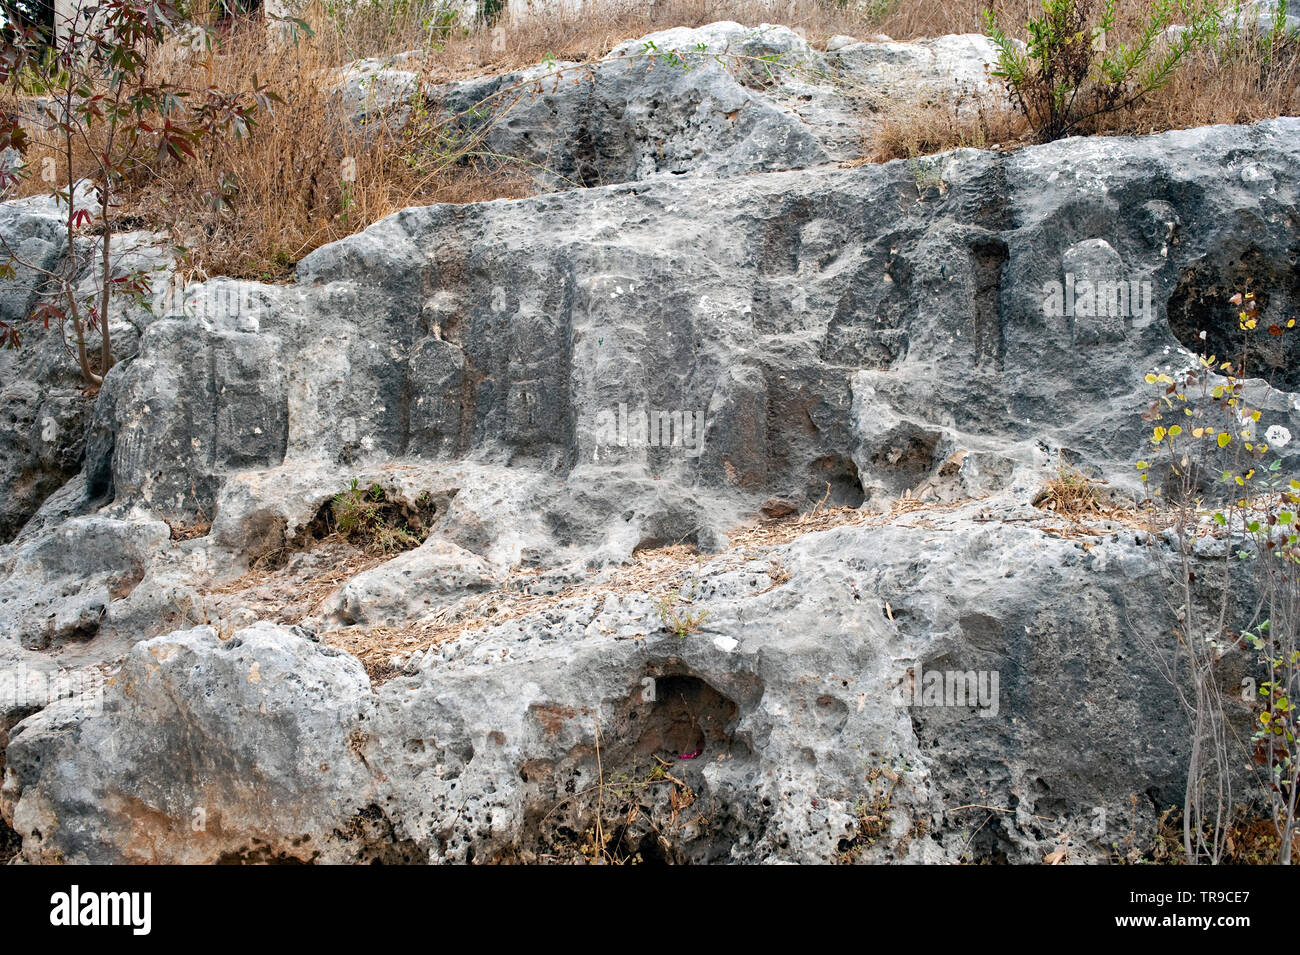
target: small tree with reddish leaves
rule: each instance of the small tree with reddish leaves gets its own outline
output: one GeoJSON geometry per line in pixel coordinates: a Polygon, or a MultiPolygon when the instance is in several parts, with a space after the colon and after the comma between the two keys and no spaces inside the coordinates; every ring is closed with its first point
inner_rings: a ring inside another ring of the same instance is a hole
{"type": "MultiPolygon", "coordinates": [[[[152,66],[165,42],[184,43],[193,55],[213,55],[211,35],[190,21],[181,6],[171,0],[81,0],[53,40],[35,27],[11,26],[0,39],[0,84],[7,92],[8,105],[0,113],[0,146],[24,157],[36,141],[58,158],[59,174],[46,177],[47,191],[66,213],[62,263],[50,270],[25,260],[0,237],[0,278],[16,280],[18,266],[38,278],[39,299],[27,318],[47,328],[56,324],[88,387],[97,388],[115,361],[109,323],[110,307],[117,298],[143,302],[151,289],[150,275],[137,269],[114,275],[113,212],[115,195],[166,163],[187,161],[203,137],[227,134],[242,138],[253,125],[256,111],[269,108],[274,97],[253,76],[251,89],[243,92],[187,88],[154,75],[152,66]],[[88,180],[96,194],[98,213],[77,204],[78,184],[88,180]],[[88,296],[79,290],[87,275],[93,290],[88,296]],[[87,342],[93,332],[100,336],[97,349],[87,342]]],[[[0,191],[8,191],[33,174],[30,167],[21,162],[0,170],[0,191]]],[[[0,346],[19,347],[23,329],[0,321],[0,346]]]]}

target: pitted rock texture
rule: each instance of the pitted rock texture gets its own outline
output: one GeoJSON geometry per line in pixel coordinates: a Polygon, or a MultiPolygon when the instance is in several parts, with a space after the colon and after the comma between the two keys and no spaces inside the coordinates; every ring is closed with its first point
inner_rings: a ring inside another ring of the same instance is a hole
{"type": "Polygon", "coordinates": [[[55,703],[11,733],[6,769],[7,785],[24,788],[27,777],[59,766],[58,773],[85,772],[77,797],[102,807],[104,814],[81,819],[61,798],[22,800],[15,809],[14,826],[25,833],[25,852],[31,861],[158,862],[158,841],[188,840],[191,848],[175,862],[263,861],[314,858],[315,817],[345,814],[366,791],[366,774],[359,755],[350,748],[369,683],[356,659],[264,625],[249,628],[222,642],[209,627],[136,644],[117,675],[104,713],[80,714],[71,700],[55,703]],[[170,734],[141,736],[136,727],[166,712],[170,734]],[[175,756],[173,771],[159,774],[145,767],[162,752],[175,756]],[[65,752],[49,752],[51,742],[65,752]]]}
{"type": "Polygon", "coordinates": [[[673,28],[620,44],[596,62],[551,62],[520,71],[422,88],[415,53],[357,62],[341,75],[341,95],[350,110],[364,121],[381,121],[393,128],[405,127],[418,100],[429,111],[452,117],[464,134],[481,136],[482,151],[505,158],[544,189],[562,190],[680,175],[731,176],[805,167],[860,157],[869,146],[881,113],[929,99],[950,101],[955,109],[971,106],[999,93],[988,72],[997,59],[992,42],[980,35],[949,36],[903,44],[884,38],[848,42],[821,53],[788,26],[721,22],[698,28],[673,28]]]}
{"type": "MultiPolygon", "coordinates": [[[[643,98],[691,84],[749,117],[694,141],[699,159],[674,170],[620,153],[595,178],[528,200],[408,209],[305,258],[289,286],[214,279],[120,318],[123,359],[79,409],[36,407],[76,390],[53,335],[0,357],[7,529],[0,555],[0,721],[8,738],[0,811],[30,861],[570,861],[591,858],[598,817],[614,851],[646,861],[1034,861],[1063,844],[1076,860],[1100,860],[1130,827],[1146,835],[1180,794],[1187,735],[1155,650],[1134,637],[1134,620],[1156,635],[1168,627],[1157,566],[1167,547],[1120,518],[1142,492],[1132,465],[1145,445],[1146,373],[1187,368],[1202,330],[1217,349],[1237,333],[1224,290],[1259,284],[1266,317],[1296,313],[1300,119],[1128,139],[1073,139],[1009,154],[964,150],[914,161],[841,169],[820,128],[717,65],[673,73],[661,63],[635,84],[622,64],[549,102],[548,153],[571,148],[586,120],[678,122],[643,98]],[[337,534],[333,500],[353,484],[427,516],[422,544],[401,554],[364,551],[337,534]],[[1107,481],[1111,513],[1078,539],[1033,504],[1061,461],[1107,481]],[[923,672],[998,673],[999,690],[981,706],[910,706],[904,689],[923,672]],[[1128,282],[1130,309],[1102,317],[1053,308],[1053,296],[1084,281],[1128,282]],[[113,675],[97,707],[27,688],[90,672],[113,675]],[[40,456],[43,415],[57,416],[59,454],[40,456]]],[[[1300,432],[1292,355],[1279,348],[1250,392],[1263,420],[1300,432]]],[[[834,55],[913,75],[881,42],[839,45],[834,55]]],[[[8,205],[0,229],[40,237],[32,212],[8,205]]],[[[167,260],[137,236],[140,260],[167,260]]]]}
{"type": "MultiPolygon", "coordinates": [[[[954,861],[967,856],[1034,861],[1071,828],[1081,851],[1105,851],[1105,835],[1090,832],[1095,806],[1130,820],[1127,783],[1138,779],[1164,797],[1179,785],[1179,752],[1158,740],[1177,739],[1177,711],[1148,659],[1113,656],[1116,610],[1157,599],[1158,575],[1129,531],[1090,551],[1032,529],[974,525],[968,517],[941,520],[919,547],[913,527],[846,528],[808,535],[776,552],[790,579],[773,586],[771,559],[717,558],[690,575],[691,605],[708,613],[701,631],[681,638],[658,627],[653,602],[638,594],[573,600],[549,612],[472,633],[427,655],[413,673],[370,689],[356,662],[291,630],[259,624],[222,641],[210,627],[161,637],[136,645],[96,720],[60,721],[56,706],[20,724],[10,742],[6,806],[19,832],[44,834],[24,843],[32,860],[57,852],[67,861],[218,861],[237,858],[343,860],[395,846],[419,861],[543,861],[592,828],[597,787],[608,805],[642,804],[646,820],[620,836],[646,856],[679,862],[832,861],[853,850],[859,801],[875,797],[870,774],[884,767],[902,777],[886,814],[885,835],[865,851],[875,860],[954,861]],[[1000,670],[1003,680],[994,712],[899,707],[886,690],[907,672],[898,661],[925,660],[930,669],[1000,670]],[[993,793],[1019,793],[1013,816],[995,819],[970,842],[969,816],[957,810],[993,793]],[[348,834],[371,806],[382,809],[384,840],[348,834]],[[187,822],[200,808],[210,824],[191,839],[187,822]],[[177,761],[177,772],[161,773],[159,752],[177,761]],[[79,802],[88,791],[98,809],[89,816],[79,802]],[[1076,693],[1093,694],[1081,720],[1076,693]]],[[[1149,823],[1154,809],[1143,792],[1139,820],[1149,823]]]]}

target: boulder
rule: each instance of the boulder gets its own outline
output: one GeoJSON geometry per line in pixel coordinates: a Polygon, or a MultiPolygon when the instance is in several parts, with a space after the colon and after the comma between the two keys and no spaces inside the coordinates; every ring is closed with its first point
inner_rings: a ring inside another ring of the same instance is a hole
{"type": "Polygon", "coordinates": [[[356,659],[293,633],[264,625],[249,627],[222,641],[211,627],[182,631],[135,645],[106,695],[103,713],[87,717],[65,701],[48,707],[10,731],[2,805],[5,820],[24,836],[24,855],[31,861],[80,863],[126,862],[143,863],[303,862],[316,860],[367,799],[367,773],[357,748],[370,686],[356,659]]]}

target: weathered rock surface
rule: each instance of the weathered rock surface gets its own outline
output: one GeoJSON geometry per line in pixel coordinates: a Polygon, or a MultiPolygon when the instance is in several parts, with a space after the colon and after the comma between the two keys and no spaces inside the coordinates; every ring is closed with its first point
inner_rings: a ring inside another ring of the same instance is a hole
{"type": "MultiPolygon", "coordinates": [[[[1128,530],[1092,549],[1011,525],[975,526],[968,515],[941,520],[921,545],[910,526],[848,527],[804,537],[760,560],[737,554],[708,561],[690,579],[691,606],[709,613],[699,632],[681,638],[663,630],[651,600],[636,594],[575,599],[544,613],[472,633],[426,656],[414,672],[371,690],[355,660],[288,630],[260,624],[222,642],[211,628],[176,633],[136,645],[105,699],[105,715],[73,723],[59,719],[59,704],[18,725],[10,742],[6,798],[16,828],[42,836],[25,842],[28,858],[91,861],[337,860],[393,848],[415,861],[494,861],[545,858],[592,826],[592,790],[605,780],[607,802],[630,798],[651,808],[671,844],[660,844],[647,825],[626,834],[646,857],[690,861],[827,861],[854,849],[859,801],[875,799],[873,770],[901,775],[874,858],[937,861],[970,855],[1035,860],[1069,833],[1079,852],[1104,851],[1113,832],[1091,832],[1097,808],[1131,819],[1124,780],[1168,791],[1179,779],[1177,711],[1141,652],[1114,654],[1122,635],[1115,613],[1153,599],[1157,574],[1128,530]],[[931,669],[999,670],[1004,681],[991,710],[902,708],[891,695],[920,659],[931,669]],[[995,820],[968,846],[970,815],[953,811],[989,795],[1013,793],[1014,816],[995,820]],[[348,831],[360,819],[378,822],[383,839],[348,831]],[[680,784],[651,782],[659,755],[680,784]],[[695,800],[676,814],[664,805],[674,791],[695,800]],[[772,560],[783,563],[789,581],[773,585],[772,560]],[[1094,696],[1082,710],[1072,691],[1085,685],[1094,696]],[[208,827],[194,835],[188,822],[199,809],[208,827]],[[603,777],[595,769],[597,731],[603,777]],[[163,774],[159,753],[177,768],[163,774]]],[[[1148,823],[1152,808],[1144,794],[1139,818],[1148,823]]]]}
{"type": "Polygon", "coordinates": [[[987,38],[978,35],[952,36],[901,44],[884,37],[859,41],[847,36],[820,53],[789,27],[721,22],[694,29],[674,28],[621,44],[596,63],[557,62],[515,72],[421,89],[412,54],[358,62],[341,76],[341,93],[349,109],[360,118],[405,126],[414,100],[422,99],[428,109],[455,117],[466,134],[482,136],[479,151],[506,158],[545,189],[562,190],[680,175],[731,176],[799,168],[861,157],[884,110],[926,99],[950,99],[955,106],[995,94],[998,86],[987,75],[996,53],[987,38]]]}
{"type": "MultiPolygon", "coordinates": [[[[0,692],[0,728],[9,736],[0,811],[31,861],[501,861],[589,857],[599,804],[618,850],[652,861],[1034,860],[1064,844],[1076,860],[1100,859],[1129,828],[1144,834],[1179,796],[1187,741],[1171,692],[1133,625],[1162,632],[1158,547],[1120,521],[1098,523],[1085,546],[1031,504],[1060,460],[1108,481],[1117,509],[1136,495],[1148,372],[1184,368],[1201,331],[1215,350],[1236,334],[1226,296],[1246,282],[1269,292],[1264,319],[1296,313],[1300,119],[1191,130],[1138,139],[1074,139],[1005,155],[967,150],[910,162],[840,169],[824,129],[716,67],[618,66],[516,113],[512,136],[571,165],[579,186],[529,200],[408,209],[305,258],[291,286],[212,280],[124,325],[128,351],[78,425],[62,409],[30,410],[62,371],[48,338],[0,358],[5,479],[33,470],[44,489],[4,501],[10,529],[0,550],[0,674],[118,670],[99,711],[0,692]],[[331,500],[353,482],[430,516],[425,543],[387,561],[351,551],[331,533],[331,500]],[[998,675],[1000,687],[980,705],[912,706],[905,692],[922,671],[998,675]],[[1130,282],[1133,308],[1101,316],[1052,310],[1052,287],[1080,281],[1130,282]],[[48,413],[69,433],[60,459],[31,465],[38,416],[48,413]],[[739,103],[736,126],[682,120],[695,92],[702,117],[739,103]],[[601,158],[590,177],[569,145],[583,141],[601,158]]],[[[1277,390],[1256,383],[1263,421],[1300,431],[1293,355],[1262,355],[1277,390]]],[[[816,55],[895,70],[884,41],[816,55]]]]}
{"type": "Polygon", "coordinates": [[[491,589],[497,582],[487,561],[461,547],[442,540],[432,540],[350,580],[321,608],[334,622],[344,624],[397,624],[416,619],[449,605],[459,596],[491,589]]]}
{"type": "Polygon", "coordinates": [[[50,798],[23,798],[14,809],[13,826],[25,835],[24,852],[31,861],[102,862],[213,862],[306,859],[319,853],[311,837],[324,835],[316,820],[344,818],[366,792],[367,776],[351,737],[356,733],[369,684],[359,663],[346,654],[264,625],[245,629],[223,642],[211,628],[200,628],[137,644],[129,653],[100,714],[77,713],[73,701],[60,701],[25,721],[11,736],[6,765],[6,785],[23,790],[52,769],[62,778],[50,798]],[[190,845],[179,857],[158,851],[159,844],[180,841],[190,845]],[[163,753],[175,758],[170,771],[159,774],[151,762],[163,753]],[[148,736],[138,733],[141,724],[161,718],[148,736]],[[99,807],[92,816],[78,812],[75,805],[99,807]]]}
{"type": "MultiPolygon", "coordinates": [[[[66,356],[48,346],[27,349],[35,354],[0,353],[0,398],[5,412],[0,417],[0,479],[6,492],[0,499],[0,540],[10,540],[43,500],[80,470],[88,407],[76,388],[76,375],[59,367],[66,356]]],[[[0,252],[6,261],[13,260],[14,279],[0,284],[0,321],[21,329],[39,294],[48,284],[43,272],[54,271],[66,252],[66,206],[61,210],[51,198],[36,197],[0,204],[0,252]]],[[[81,193],[81,206],[86,208],[87,196],[81,193]]]]}

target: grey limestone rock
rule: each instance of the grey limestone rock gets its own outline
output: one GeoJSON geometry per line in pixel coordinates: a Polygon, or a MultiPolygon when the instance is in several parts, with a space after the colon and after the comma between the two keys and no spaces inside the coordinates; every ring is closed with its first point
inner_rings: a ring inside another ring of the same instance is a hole
{"type": "MultiPolygon", "coordinates": [[[[645,823],[618,830],[618,851],[653,861],[738,862],[1036,860],[1065,844],[1076,861],[1100,861],[1129,826],[1147,834],[1179,793],[1188,744],[1154,639],[1168,625],[1158,569],[1166,544],[1107,517],[1076,541],[1033,504],[1062,461],[1102,481],[1116,509],[1138,499],[1148,374],[1188,368],[1200,343],[1223,353],[1237,332],[1228,296],[1248,280],[1268,291],[1267,320],[1296,312],[1295,211],[1300,201],[1300,119],[1185,130],[1141,138],[1071,139],[1005,154],[964,149],[919,160],[840,168],[842,133],[814,95],[796,110],[778,93],[815,80],[788,65],[772,87],[705,60],[687,71],[629,56],[562,90],[544,87],[499,124],[500,145],[545,155],[570,183],[530,199],[406,209],[305,257],[287,286],[213,279],[122,323],[129,351],[93,400],[81,396],[51,340],[0,359],[0,674],[109,676],[99,708],[65,695],[0,694],[5,764],[0,811],[29,861],[569,861],[589,858],[598,805],[635,809],[645,823]],[[334,535],[332,500],[355,482],[399,513],[421,512],[423,544],[400,555],[363,552],[334,535]],[[931,673],[972,679],[975,696],[931,706],[921,696],[931,673]]],[[[701,42],[850,72],[876,85],[977,80],[989,52],[970,36],[903,45],[877,39],[814,52],[793,31],[720,24],[655,39],[661,50],[701,42]]],[[[1248,387],[1261,422],[1300,434],[1296,355],[1278,344],[1248,387]]],[[[5,203],[0,232],[60,253],[40,214],[5,203]]],[[[519,80],[492,77],[440,91],[447,109],[519,80]]],[[[3,288],[0,309],[26,309],[21,290],[3,288]]]]}

